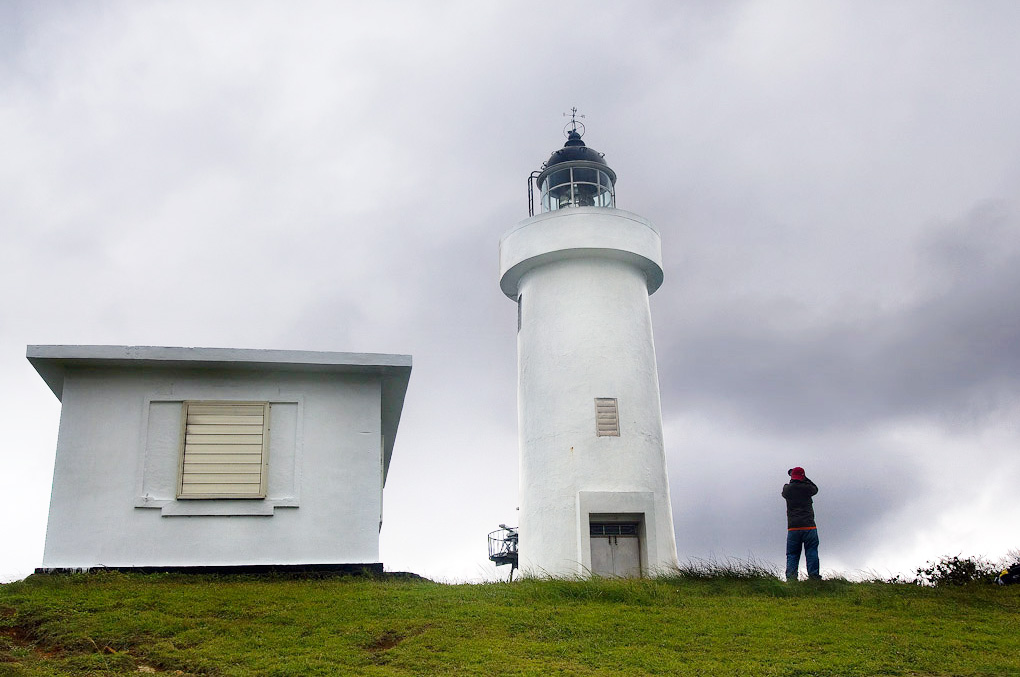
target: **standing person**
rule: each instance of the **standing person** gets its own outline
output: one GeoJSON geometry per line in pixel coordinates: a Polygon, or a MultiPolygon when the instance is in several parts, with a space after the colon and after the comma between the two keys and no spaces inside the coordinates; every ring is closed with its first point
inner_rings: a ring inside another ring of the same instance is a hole
{"type": "Polygon", "coordinates": [[[804,469],[798,466],[787,471],[791,481],[783,486],[782,495],[786,500],[788,525],[786,577],[787,581],[797,581],[801,550],[803,546],[805,555],[809,579],[821,580],[818,552],[819,539],[814,517],[812,496],[818,493],[818,487],[806,477],[804,469]]]}

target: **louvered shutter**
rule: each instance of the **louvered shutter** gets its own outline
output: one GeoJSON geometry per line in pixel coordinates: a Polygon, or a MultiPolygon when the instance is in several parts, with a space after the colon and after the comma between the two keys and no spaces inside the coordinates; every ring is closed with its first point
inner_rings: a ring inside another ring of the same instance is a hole
{"type": "Polygon", "coordinates": [[[596,422],[596,432],[597,436],[620,436],[619,420],[617,398],[595,398],[596,422]]]}
{"type": "Polygon", "coordinates": [[[178,498],[265,498],[267,450],[269,431],[269,404],[257,402],[185,402],[183,416],[184,425],[178,498]]]}

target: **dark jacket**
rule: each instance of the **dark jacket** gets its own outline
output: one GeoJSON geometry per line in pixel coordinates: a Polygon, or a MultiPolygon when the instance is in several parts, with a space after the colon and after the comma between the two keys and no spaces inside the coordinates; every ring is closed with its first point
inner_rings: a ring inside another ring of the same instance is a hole
{"type": "Polygon", "coordinates": [[[792,480],[782,488],[782,495],[787,501],[787,512],[788,528],[794,528],[815,527],[812,496],[818,493],[818,487],[810,480],[806,478],[802,480],[792,480]]]}

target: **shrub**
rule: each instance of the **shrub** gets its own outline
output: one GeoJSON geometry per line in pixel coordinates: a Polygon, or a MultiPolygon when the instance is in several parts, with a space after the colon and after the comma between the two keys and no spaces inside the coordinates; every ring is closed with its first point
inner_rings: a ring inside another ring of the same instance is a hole
{"type": "Polygon", "coordinates": [[[936,562],[929,562],[924,566],[917,569],[915,583],[935,587],[953,585],[963,585],[975,582],[992,583],[999,572],[998,568],[990,562],[979,557],[945,556],[936,562]]]}

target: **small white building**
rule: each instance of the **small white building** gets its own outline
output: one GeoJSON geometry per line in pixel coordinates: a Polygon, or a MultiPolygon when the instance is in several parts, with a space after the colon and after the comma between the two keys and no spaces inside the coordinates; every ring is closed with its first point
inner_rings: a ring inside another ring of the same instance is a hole
{"type": "Polygon", "coordinates": [[[677,566],[677,556],[663,439],[660,400],[649,298],[663,282],[660,235],[646,218],[615,208],[616,175],[599,153],[586,146],[574,127],[564,148],[555,151],[535,178],[541,194],[541,211],[511,228],[500,240],[500,284],[502,292],[517,304],[518,390],[520,462],[519,564],[526,573],[567,577],[592,574],[611,576],[641,576],[677,566]]]}
{"type": "Polygon", "coordinates": [[[378,549],[385,483],[411,369],[411,356],[325,352],[116,346],[28,346],[27,357],[62,404],[42,571],[103,567],[168,569],[204,567],[362,569],[382,570],[378,549]]]}

